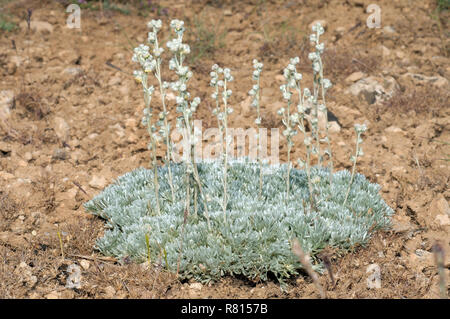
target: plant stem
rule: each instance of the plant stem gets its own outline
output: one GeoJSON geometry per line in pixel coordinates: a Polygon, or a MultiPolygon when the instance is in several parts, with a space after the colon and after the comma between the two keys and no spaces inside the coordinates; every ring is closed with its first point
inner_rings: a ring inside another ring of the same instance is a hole
{"type": "Polygon", "coordinates": [[[318,98],[318,89],[317,85],[318,79],[317,81],[317,77],[315,74],[313,83],[314,91],[314,109],[316,124],[316,128],[311,128],[314,133],[316,141],[316,148],[318,160],[318,166],[321,166],[322,161],[320,148],[319,123],[319,119],[318,98]]]}
{"type": "Polygon", "coordinates": [[[332,185],[333,175],[334,166],[333,161],[331,146],[331,142],[329,136],[329,128],[328,111],[326,107],[325,92],[323,81],[323,66],[321,57],[319,56],[320,71],[321,87],[323,105],[325,106],[325,116],[326,124],[325,122],[326,128],[326,136],[328,149],[330,172],[329,176],[330,182],[330,186],[332,185]]]}
{"type": "Polygon", "coordinates": [[[260,110],[260,78],[259,76],[257,81],[258,89],[258,90],[256,98],[257,98],[257,116],[258,122],[257,126],[258,132],[258,153],[257,158],[258,156],[259,170],[259,199],[263,198],[262,197],[262,186],[263,182],[262,165],[261,152],[262,154],[261,146],[261,142],[260,127],[261,123],[260,110]]]}
{"type": "MultiPolygon", "coordinates": [[[[165,135],[167,148],[166,157],[166,163],[168,170],[169,184],[171,191],[172,200],[174,203],[175,199],[173,181],[170,163],[172,157],[171,154],[170,129],[169,128],[167,116],[167,112],[165,100],[165,89],[164,91],[161,75],[161,58],[158,58],[156,65],[156,72],[155,74],[159,84],[161,98],[163,109],[164,115],[164,119],[165,135]]],[[[158,40],[156,36],[155,43],[155,48],[159,49],[158,40]]]]}
{"type": "Polygon", "coordinates": [[[152,148],[152,158],[153,156],[152,163],[154,174],[154,189],[155,193],[157,210],[157,214],[160,215],[160,211],[159,192],[159,186],[157,168],[156,149],[156,143],[155,139],[151,136],[152,148]]]}
{"type": "MultiPolygon", "coordinates": [[[[227,106],[227,98],[225,97],[223,98],[224,104],[224,118],[225,142],[224,162],[223,179],[224,194],[223,201],[223,208],[224,220],[226,223],[226,218],[227,198],[227,172],[228,166],[227,168],[228,144],[228,138],[227,117],[228,113],[227,106]]],[[[227,89],[227,82],[225,78],[224,83],[224,91],[226,95],[227,89]]]]}
{"type": "Polygon", "coordinates": [[[350,182],[346,193],[345,199],[343,204],[345,205],[349,195],[353,181],[355,173],[356,165],[359,152],[360,137],[360,133],[358,133],[357,136],[356,149],[354,158],[350,182]]]}

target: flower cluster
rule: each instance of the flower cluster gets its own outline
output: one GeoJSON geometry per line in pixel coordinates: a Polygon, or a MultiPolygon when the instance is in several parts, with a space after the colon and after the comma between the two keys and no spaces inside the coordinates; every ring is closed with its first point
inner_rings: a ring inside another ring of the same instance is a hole
{"type": "Polygon", "coordinates": [[[252,88],[248,93],[250,96],[254,96],[252,101],[251,106],[256,108],[257,110],[257,117],[255,120],[255,124],[259,125],[261,124],[260,105],[260,77],[263,67],[263,63],[259,62],[257,61],[259,60],[254,59],[253,62],[253,66],[254,70],[252,76],[253,80],[256,81],[256,85],[255,83],[252,88]]]}
{"type": "Polygon", "coordinates": [[[211,96],[216,102],[216,107],[213,111],[213,114],[216,115],[219,121],[219,126],[220,130],[225,130],[226,126],[227,115],[231,114],[234,110],[230,107],[229,107],[227,102],[232,94],[232,90],[227,88],[227,83],[232,82],[234,79],[229,68],[224,69],[220,67],[216,64],[212,65],[212,70],[210,74],[211,78],[210,85],[215,88],[215,92],[211,96]],[[220,100],[219,93],[221,87],[222,91],[221,95],[223,104],[224,106],[222,111],[220,105],[220,100]],[[223,80],[219,80],[219,76],[223,73],[223,80]]]}

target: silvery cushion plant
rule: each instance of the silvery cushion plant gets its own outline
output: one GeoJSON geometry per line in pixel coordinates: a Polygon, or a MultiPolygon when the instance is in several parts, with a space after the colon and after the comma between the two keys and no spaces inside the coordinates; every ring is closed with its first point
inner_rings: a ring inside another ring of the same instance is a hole
{"type": "MultiPolygon", "coordinates": [[[[149,33],[148,44],[137,47],[132,61],[138,62],[142,69],[135,72],[135,79],[142,84],[145,104],[143,123],[148,129],[152,154],[152,169],[139,168],[124,175],[85,205],[88,211],[106,220],[106,233],[97,242],[96,247],[101,253],[122,258],[131,258],[138,262],[147,261],[177,273],[181,278],[206,282],[215,281],[226,275],[240,275],[252,280],[266,280],[275,276],[282,284],[288,278],[297,274],[302,266],[291,250],[291,239],[297,238],[304,251],[311,255],[316,269],[321,269],[317,254],[326,247],[345,249],[366,244],[374,231],[389,227],[393,211],[379,195],[380,186],[369,182],[364,176],[356,172],[357,157],[363,156],[361,146],[365,125],[356,125],[356,150],[351,159],[353,166],[351,173],[345,170],[334,172],[328,130],[321,132],[318,125],[319,112],[326,112],[325,92],[331,87],[331,82],[323,77],[323,66],[320,56],[325,46],[318,40],[324,29],[319,25],[314,26],[311,38],[316,50],[310,56],[314,74],[312,90],[301,87],[302,75],[296,71],[300,58],[292,58],[284,71],[286,82],[280,89],[287,106],[279,111],[285,127],[283,133],[288,144],[288,162],[280,165],[270,164],[260,159],[256,162],[247,158],[239,159],[228,158],[228,116],[232,111],[228,100],[232,92],[226,85],[233,80],[230,69],[213,65],[211,75],[212,98],[217,106],[214,110],[222,140],[222,156],[217,159],[204,159],[198,162],[194,156],[196,141],[193,125],[194,114],[201,103],[199,98],[191,98],[187,84],[193,73],[183,63],[190,50],[188,45],[183,43],[184,23],[174,19],[170,25],[176,36],[166,44],[172,54],[168,67],[179,77],[174,83],[163,82],[161,76],[162,48],[158,46],[157,35],[162,22],[153,20],[148,25],[153,30],[149,33]],[[180,164],[172,161],[172,142],[169,137],[170,125],[167,114],[173,108],[180,114],[176,125],[187,142],[188,154],[180,164]],[[155,121],[150,101],[155,88],[149,84],[149,73],[153,73],[160,88],[163,109],[155,121]],[[300,131],[306,152],[306,159],[297,159],[300,169],[294,168],[290,158],[295,136],[300,131]],[[163,166],[157,164],[155,150],[163,139],[167,151],[163,166]],[[167,88],[177,93],[175,106],[166,104],[165,96],[167,88]],[[321,151],[321,144],[325,144],[325,151],[321,151]],[[322,165],[326,159],[329,165],[322,165]]],[[[256,108],[255,125],[261,128],[260,81],[264,64],[254,59],[253,79],[255,83],[249,92],[253,99],[252,105],[256,108]]]]}

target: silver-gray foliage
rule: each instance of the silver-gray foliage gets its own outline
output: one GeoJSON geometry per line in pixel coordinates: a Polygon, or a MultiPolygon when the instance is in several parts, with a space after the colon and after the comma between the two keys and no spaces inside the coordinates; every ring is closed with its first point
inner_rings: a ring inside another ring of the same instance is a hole
{"type": "Polygon", "coordinates": [[[172,163],[173,184],[175,188],[175,201],[172,201],[167,166],[159,166],[161,208],[159,216],[156,208],[152,170],[140,168],[124,175],[85,205],[88,211],[107,220],[107,229],[103,237],[97,241],[96,248],[104,254],[119,257],[129,257],[139,262],[148,260],[146,236],[150,244],[150,258],[152,262],[159,262],[170,271],[175,271],[180,256],[179,274],[186,279],[193,278],[201,282],[214,281],[225,275],[241,275],[247,278],[267,280],[270,273],[281,282],[293,275],[302,267],[291,251],[290,240],[297,236],[304,250],[313,257],[327,246],[348,249],[358,244],[365,245],[374,231],[389,227],[393,211],[383,200],[379,194],[380,186],[369,182],[362,174],[356,174],[345,205],[345,198],[351,175],[345,170],[334,173],[331,188],[328,170],[324,168],[311,167],[313,190],[316,195],[314,207],[310,203],[307,175],[304,170],[290,169],[291,190],[291,200],[286,201],[286,187],[285,182],[287,165],[263,165],[263,179],[262,198],[254,195],[259,193],[259,164],[246,160],[231,160],[228,173],[229,184],[226,221],[221,207],[223,198],[222,166],[220,161],[206,161],[198,163],[198,170],[207,199],[211,228],[208,228],[202,205],[198,204],[198,214],[190,213],[183,232],[185,200],[185,165],[172,163]]]}

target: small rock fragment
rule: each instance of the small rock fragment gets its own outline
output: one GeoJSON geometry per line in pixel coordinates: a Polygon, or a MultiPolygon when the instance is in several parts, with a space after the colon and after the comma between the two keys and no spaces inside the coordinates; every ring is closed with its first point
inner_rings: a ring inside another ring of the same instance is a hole
{"type": "Polygon", "coordinates": [[[371,264],[366,268],[366,273],[370,273],[370,274],[367,279],[367,287],[370,289],[377,289],[381,288],[381,272],[380,268],[378,264],[371,264]]]}
{"type": "Polygon", "coordinates": [[[46,299],[59,299],[60,295],[57,291],[54,291],[46,295],[45,296],[46,299]]]}
{"type": "Polygon", "coordinates": [[[360,72],[355,72],[348,76],[345,80],[345,82],[350,83],[356,82],[365,77],[365,75],[364,73],[359,71],[360,72]]]}
{"type": "Polygon", "coordinates": [[[198,290],[199,292],[202,288],[203,287],[201,283],[193,283],[189,285],[189,288],[193,290],[198,290]]]}
{"type": "Polygon", "coordinates": [[[389,126],[391,127],[387,127],[385,130],[385,132],[392,133],[401,133],[404,131],[401,128],[393,126],[389,126]]]}
{"type": "Polygon", "coordinates": [[[80,261],[80,264],[84,270],[88,270],[90,266],[90,262],[86,260],[84,260],[84,259],[80,261]]]}
{"type": "Polygon", "coordinates": [[[106,297],[108,298],[112,298],[116,294],[116,290],[111,286],[106,286],[108,287],[104,288],[104,292],[106,297]]]}
{"type": "Polygon", "coordinates": [[[69,134],[70,128],[66,121],[63,118],[59,117],[55,117],[54,120],[54,129],[57,136],[61,141],[66,142],[69,140],[69,134]]]}
{"type": "Polygon", "coordinates": [[[99,189],[103,189],[107,184],[107,180],[102,176],[98,176],[94,175],[89,183],[89,184],[92,188],[99,189]]]}
{"type": "Polygon", "coordinates": [[[10,116],[12,105],[13,107],[14,101],[14,92],[11,90],[4,90],[0,91],[0,120],[6,121],[10,116]]]}
{"type": "MultiPolygon", "coordinates": [[[[50,23],[43,21],[32,20],[30,24],[30,28],[33,32],[34,31],[44,34],[50,34],[52,33],[54,28],[50,23]]],[[[27,29],[28,27],[28,25],[26,21],[22,21],[19,26],[23,29],[27,29]]]]}
{"type": "Polygon", "coordinates": [[[58,148],[59,149],[55,149],[53,153],[52,158],[56,160],[65,160],[69,158],[69,156],[68,152],[64,149],[58,148]]]}

